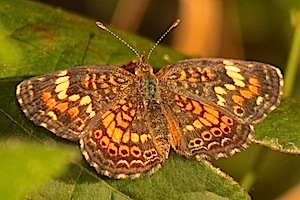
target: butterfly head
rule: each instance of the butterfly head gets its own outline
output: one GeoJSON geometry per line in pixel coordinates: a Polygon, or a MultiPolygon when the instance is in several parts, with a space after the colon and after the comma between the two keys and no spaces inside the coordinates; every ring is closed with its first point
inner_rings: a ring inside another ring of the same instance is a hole
{"type": "Polygon", "coordinates": [[[153,74],[153,69],[149,64],[143,55],[139,56],[138,55],[138,60],[135,70],[135,75],[140,76],[144,73],[148,73],[153,74]]]}

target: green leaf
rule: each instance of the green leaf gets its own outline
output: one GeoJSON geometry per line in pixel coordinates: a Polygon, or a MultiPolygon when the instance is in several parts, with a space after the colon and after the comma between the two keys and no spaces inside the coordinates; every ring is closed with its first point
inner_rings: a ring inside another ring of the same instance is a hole
{"type": "MultiPolygon", "coordinates": [[[[136,58],[135,54],[130,51],[126,46],[106,32],[98,28],[93,20],[88,20],[72,14],[40,4],[32,2],[1,0],[0,5],[0,77],[31,76],[52,72],[55,70],[68,68],[80,65],[91,65],[108,64],[121,66],[136,58]]],[[[183,56],[168,49],[160,47],[156,49],[151,58],[151,62],[156,69],[167,64],[174,62],[175,59],[182,59],[183,56]]],[[[153,43],[135,36],[116,31],[124,40],[129,41],[137,49],[141,52],[148,52],[153,45],[153,43]]]]}
{"type": "Polygon", "coordinates": [[[255,126],[255,138],[254,142],[268,147],[275,150],[282,152],[294,154],[300,154],[300,99],[285,98],[282,102],[276,111],[270,114],[264,122],[259,124],[255,126]]]}
{"type": "Polygon", "coordinates": [[[0,175],[1,179],[0,184],[0,199],[17,199],[24,198],[26,194],[43,185],[45,181],[51,180],[51,178],[56,177],[62,173],[66,168],[67,163],[75,159],[75,155],[77,155],[72,151],[51,146],[46,147],[40,144],[29,144],[22,142],[19,139],[11,138],[5,142],[0,142],[0,158],[1,162],[0,169],[0,175]]]}
{"type": "MultiPolygon", "coordinates": [[[[0,78],[0,103],[0,134],[3,141],[10,141],[12,136],[17,138],[21,141],[46,145],[54,143],[68,149],[76,149],[76,155],[80,155],[77,143],[70,142],[56,137],[48,131],[35,125],[25,118],[16,101],[15,92],[16,85],[26,76],[33,76],[80,65],[104,65],[108,64],[119,66],[128,63],[137,57],[126,46],[107,33],[98,29],[93,20],[89,20],[70,13],[33,2],[2,0],[0,4],[0,78]]],[[[37,199],[90,199],[94,198],[111,199],[222,199],[250,199],[249,195],[231,178],[206,161],[187,160],[177,155],[172,152],[164,167],[152,176],[135,180],[111,180],[96,174],[94,169],[88,166],[82,157],[79,161],[74,160],[67,170],[62,176],[52,179],[41,188],[32,185],[36,190],[28,196],[37,199]]],[[[267,125],[277,123],[283,118],[299,119],[299,114],[285,111],[289,109],[298,107],[299,103],[295,102],[284,101],[282,105],[263,123],[255,127],[257,132],[255,136],[258,142],[274,135],[274,127],[267,125]]],[[[151,64],[157,69],[163,66],[184,58],[185,57],[161,45],[155,49],[150,60],[151,64]]],[[[154,43],[139,37],[119,31],[113,30],[140,52],[148,52],[154,43]]],[[[274,137],[281,144],[291,142],[299,148],[299,134],[290,135],[290,139],[279,134],[274,137]]],[[[290,132],[297,130],[288,123],[282,123],[282,128],[289,127],[290,132]]],[[[25,152],[31,157],[30,151],[36,152],[37,150],[32,149],[25,152]]],[[[25,184],[31,185],[30,179],[25,184]]],[[[72,158],[65,158],[66,162],[72,158]]],[[[41,178],[40,183],[46,180],[41,178]]]]}

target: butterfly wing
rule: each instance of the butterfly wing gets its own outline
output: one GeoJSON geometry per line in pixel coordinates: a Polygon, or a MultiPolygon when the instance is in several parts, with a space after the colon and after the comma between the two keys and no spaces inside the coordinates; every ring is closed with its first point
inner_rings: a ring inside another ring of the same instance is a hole
{"type": "Polygon", "coordinates": [[[247,146],[249,136],[253,131],[252,126],[265,118],[267,114],[276,108],[280,102],[282,91],[282,76],[279,70],[269,65],[261,63],[235,60],[213,59],[192,59],[182,61],[168,66],[160,70],[157,74],[165,110],[165,115],[167,116],[171,134],[173,148],[180,154],[189,157],[214,157],[216,158],[231,155],[247,146]]]}
{"type": "Polygon", "coordinates": [[[168,134],[167,123],[158,104],[150,104],[145,107],[141,100],[143,99],[138,95],[133,96],[128,96],[120,101],[99,117],[97,124],[91,128],[90,134],[85,136],[80,140],[82,152],[86,159],[99,173],[115,179],[128,178],[135,178],[152,174],[159,169],[168,157],[170,146],[167,138],[168,134]]]}
{"type": "Polygon", "coordinates": [[[235,60],[213,59],[191,59],[178,62],[168,66],[159,71],[157,75],[161,81],[162,87],[170,91],[175,91],[180,94],[184,94],[198,100],[202,101],[220,109],[231,113],[242,119],[244,123],[253,124],[260,121],[265,118],[266,114],[275,109],[279,104],[281,99],[283,82],[281,72],[276,68],[267,64],[255,62],[235,60]]]}
{"type": "Polygon", "coordinates": [[[128,92],[128,88],[134,84],[134,75],[131,74],[124,70],[109,66],[95,67],[77,67],[66,70],[63,70],[25,80],[18,85],[16,92],[17,98],[20,105],[27,118],[33,121],[36,125],[43,126],[58,136],[72,140],[78,140],[82,135],[86,134],[87,127],[99,112],[104,112],[112,105],[115,100],[119,99],[128,92]]]}
{"type": "Polygon", "coordinates": [[[18,101],[25,115],[36,124],[44,127],[58,136],[72,140],[80,141],[82,153],[91,166],[95,167],[96,171],[101,174],[113,178],[135,178],[141,176],[150,175],[160,168],[168,156],[170,147],[167,137],[167,133],[166,120],[161,112],[160,107],[157,103],[148,104],[146,108],[142,102],[142,96],[138,94],[139,83],[135,75],[123,69],[114,67],[107,66],[91,67],[77,67],[48,74],[26,80],[19,84],[16,92],[18,101]]]}

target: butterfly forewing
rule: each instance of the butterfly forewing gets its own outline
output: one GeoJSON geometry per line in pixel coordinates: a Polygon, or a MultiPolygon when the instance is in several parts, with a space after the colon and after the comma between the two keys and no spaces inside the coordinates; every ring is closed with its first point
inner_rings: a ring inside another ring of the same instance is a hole
{"type": "Polygon", "coordinates": [[[44,127],[61,137],[73,140],[77,140],[88,131],[86,127],[92,122],[94,118],[107,110],[113,105],[114,101],[133,91],[129,89],[134,85],[134,75],[118,68],[105,66],[103,67],[94,67],[77,67],[66,70],[59,71],[41,76],[31,78],[20,83],[17,88],[17,98],[20,105],[27,118],[31,120],[36,124],[44,127]]]}
{"type": "Polygon", "coordinates": [[[277,107],[281,99],[283,82],[281,72],[276,68],[267,64],[255,62],[236,60],[214,59],[192,59],[188,60],[184,60],[168,66],[160,70],[157,74],[159,78],[161,87],[165,89],[205,103],[224,111],[230,116],[234,117],[239,121],[246,124],[253,124],[262,120],[266,115],[277,107]]]}

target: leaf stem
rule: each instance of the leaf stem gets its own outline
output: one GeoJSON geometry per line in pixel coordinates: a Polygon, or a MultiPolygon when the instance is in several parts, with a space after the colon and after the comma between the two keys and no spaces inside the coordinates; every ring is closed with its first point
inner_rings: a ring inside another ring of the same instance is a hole
{"type": "Polygon", "coordinates": [[[299,10],[291,12],[291,16],[292,24],[295,28],[294,33],[292,44],[290,50],[289,56],[287,64],[287,68],[286,68],[284,81],[285,83],[283,96],[285,97],[290,96],[294,92],[293,91],[295,80],[299,66],[300,54],[300,10],[299,10]]]}
{"type": "Polygon", "coordinates": [[[256,156],[254,162],[253,160],[252,166],[245,174],[243,178],[240,183],[241,183],[241,186],[248,192],[251,190],[255,182],[257,177],[258,171],[261,167],[263,163],[267,153],[267,151],[265,147],[261,148],[260,148],[258,152],[257,152],[255,156],[256,156]]]}

